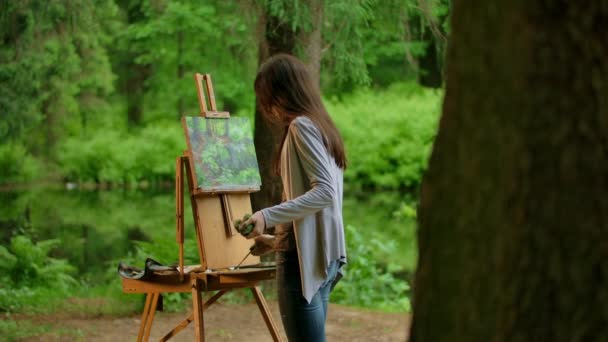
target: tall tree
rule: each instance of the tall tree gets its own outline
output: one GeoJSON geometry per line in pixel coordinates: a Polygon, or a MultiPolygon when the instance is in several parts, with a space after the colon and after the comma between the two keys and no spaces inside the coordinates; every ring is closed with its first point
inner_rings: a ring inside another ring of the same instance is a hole
{"type": "MultiPolygon", "coordinates": [[[[254,211],[280,203],[282,197],[282,185],[280,179],[273,169],[274,164],[273,160],[280,145],[281,133],[281,127],[266,122],[256,101],[254,121],[254,139],[262,183],[262,190],[252,195],[254,211]]],[[[269,57],[275,54],[282,53],[295,54],[297,34],[288,21],[276,14],[272,13],[267,4],[262,6],[258,30],[260,31],[259,46],[259,65],[269,57]]]]}
{"type": "Polygon", "coordinates": [[[111,41],[109,27],[115,18],[115,5],[111,0],[85,1],[80,0],[69,2],[48,2],[44,1],[0,2],[0,107],[0,139],[20,140],[27,134],[26,144],[36,153],[50,155],[61,138],[78,130],[86,120],[85,112],[105,104],[103,98],[112,91],[113,74],[105,46],[111,41]]]}
{"type": "MultiPolygon", "coordinates": [[[[329,68],[336,71],[338,83],[353,80],[357,83],[368,83],[368,78],[361,47],[362,32],[361,27],[366,25],[365,20],[368,16],[370,4],[366,0],[352,1],[338,1],[328,2],[321,0],[309,0],[296,2],[287,0],[272,1],[268,0],[261,0],[256,3],[261,18],[258,23],[259,39],[259,64],[276,53],[287,53],[295,55],[302,59],[309,67],[313,78],[320,87],[324,52],[329,68]],[[338,21],[339,25],[335,25],[334,21],[338,21]]],[[[255,117],[255,130],[254,139],[263,185],[261,191],[253,195],[253,208],[259,209],[279,203],[281,199],[282,188],[280,180],[273,170],[273,162],[282,137],[282,128],[269,126],[263,119],[256,104],[255,117]]]]}
{"type": "MultiPolygon", "coordinates": [[[[123,35],[122,40],[128,42],[122,49],[134,58],[127,58],[127,62],[138,67],[132,70],[137,81],[134,85],[142,91],[141,95],[126,93],[137,101],[132,108],[139,111],[138,122],[196,114],[197,105],[192,76],[196,72],[212,73],[220,109],[239,110],[238,105],[252,98],[250,76],[255,68],[255,57],[253,35],[246,32],[247,27],[236,2],[202,2],[195,0],[155,1],[127,0],[127,4],[133,1],[142,17],[129,24],[123,35]],[[145,118],[140,118],[144,106],[145,118]],[[230,103],[229,108],[222,107],[226,103],[230,103]]],[[[126,72],[122,77],[129,80],[130,73],[126,72]]]]}
{"type": "MultiPolygon", "coordinates": [[[[117,68],[122,92],[126,98],[127,108],[127,121],[130,127],[134,127],[142,123],[144,107],[144,95],[146,91],[146,82],[153,72],[151,63],[143,63],[138,60],[143,54],[134,35],[125,32],[119,41],[121,45],[117,52],[120,56],[115,63],[117,68]]],[[[143,1],[139,0],[120,0],[116,2],[120,5],[125,15],[127,27],[138,25],[146,21],[146,16],[143,1]]]]}
{"type": "Polygon", "coordinates": [[[418,80],[421,85],[434,88],[440,88],[443,84],[443,64],[445,46],[447,42],[446,33],[447,29],[446,25],[449,11],[449,0],[417,0],[420,15],[419,18],[422,24],[420,25],[422,40],[425,44],[424,52],[419,57],[418,61],[420,66],[418,80]]]}
{"type": "Polygon", "coordinates": [[[456,0],[453,7],[450,39],[447,58],[447,86],[442,116],[428,171],[423,181],[419,211],[419,260],[415,283],[412,341],[601,341],[608,336],[608,207],[608,42],[606,36],[608,17],[606,2],[524,1],[494,0],[474,3],[456,0]]]}

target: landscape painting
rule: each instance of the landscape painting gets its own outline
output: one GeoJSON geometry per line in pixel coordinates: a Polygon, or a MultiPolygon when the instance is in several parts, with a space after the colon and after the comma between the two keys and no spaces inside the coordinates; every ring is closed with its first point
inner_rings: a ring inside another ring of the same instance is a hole
{"type": "Polygon", "coordinates": [[[261,182],[250,123],[247,118],[206,118],[198,116],[182,117],[182,121],[191,155],[198,188],[203,191],[214,191],[259,190],[261,182]]]}

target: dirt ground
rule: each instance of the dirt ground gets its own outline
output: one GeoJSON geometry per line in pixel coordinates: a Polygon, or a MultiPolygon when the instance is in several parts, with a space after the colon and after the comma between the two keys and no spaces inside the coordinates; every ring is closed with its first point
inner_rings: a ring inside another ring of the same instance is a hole
{"type": "MultiPolygon", "coordinates": [[[[406,341],[410,315],[377,312],[330,304],[326,332],[329,341],[406,341]]],[[[52,324],[53,332],[39,336],[27,338],[26,341],[136,341],[140,317],[113,318],[109,317],[93,318],[63,318],[48,316],[36,316],[27,318],[35,323],[52,324]]],[[[255,304],[228,304],[216,303],[204,312],[206,341],[237,341],[258,342],[273,341],[255,304]]],[[[157,341],[167,332],[186,317],[188,313],[169,313],[157,312],[149,340],[157,341]]],[[[174,337],[171,341],[194,341],[194,330],[191,323],[187,328],[174,337]]],[[[281,324],[277,302],[268,302],[275,320],[286,340],[281,324]]]]}

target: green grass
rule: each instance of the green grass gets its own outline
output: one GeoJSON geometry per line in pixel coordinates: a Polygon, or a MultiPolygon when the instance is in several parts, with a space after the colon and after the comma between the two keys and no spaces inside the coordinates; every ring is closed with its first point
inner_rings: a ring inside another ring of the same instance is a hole
{"type": "Polygon", "coordinates": [[[4,317],[0,317],[0,336],[2,336],[2,340],[8,342],[17,341],[24,338],[39,335],[53,330],[49,324],[44,324],[34,323],[30,320],[14,320],[10,314],[5,314],[4,317]]]}
{"type": "Polygon", "coordinates": [[[0,336],[2,336],[2,341],[9,342],[18,341],[27,338],[37,337],[42,340],[81,341],[85,341],[83,332],[79,329],[73,329],[58,327],[54,327],[53,325],[46,323],[35,322],[29,319],[15,319],[10,315],[6,315],[0,318],[0,336]]]}

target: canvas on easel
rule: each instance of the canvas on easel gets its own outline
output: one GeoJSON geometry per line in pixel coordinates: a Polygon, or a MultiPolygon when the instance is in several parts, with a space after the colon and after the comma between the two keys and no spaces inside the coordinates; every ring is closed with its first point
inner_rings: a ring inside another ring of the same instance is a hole
{"type": "Polygon", "coordinates": [[[182,117],[182,123],[191,157],[191,162],[195,175],[195,187],[203,192],[243,191],[248,192],[260,190],[261,180],[255,151],[251,126],[247,118],[207,118],[198,116],[182,117]]]}
{"type": "MultiPolygon", "coordinates": [[[[193,211],[199,232],[199,248],[203,269],[221,269],[235,266],[241,262],[252,243],[240,235],[233,226],[234,220],[252,212],[250,198],[250,193],[259,190],[261,183],[251,127],[247,118],[231,118],[228,112],[217,112],[210,76],[197,74],[195,78],[198,87],[201,115],[181,118],[188,148],[183,157],[185,163],[188,183],[190,190],[195,196],[191,197],[193,211]],[[202,79],[206,81],[206,92],[209,99],[211,110],[207,110],[202,79]]],[[[252,265],[260,262],[260,257],[249,255],[241,265],[252,265]]]]}

